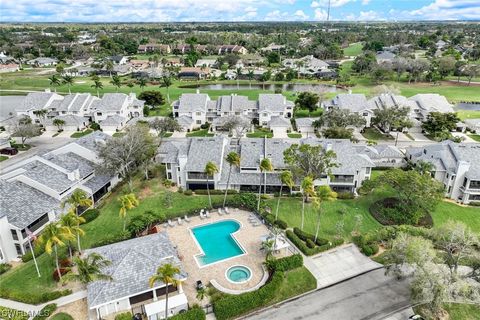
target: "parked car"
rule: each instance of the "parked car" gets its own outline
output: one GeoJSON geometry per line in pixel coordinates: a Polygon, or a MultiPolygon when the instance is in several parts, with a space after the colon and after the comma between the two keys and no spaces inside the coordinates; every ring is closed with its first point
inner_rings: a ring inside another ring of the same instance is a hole
{"type": "Polygon", "coordinates": [[[0,150],[0,154],[9,155],[14,155],[18,154],[18,150],[16,148],[10,147],[6,147],[8,148],[4,148],[0,150]]]}

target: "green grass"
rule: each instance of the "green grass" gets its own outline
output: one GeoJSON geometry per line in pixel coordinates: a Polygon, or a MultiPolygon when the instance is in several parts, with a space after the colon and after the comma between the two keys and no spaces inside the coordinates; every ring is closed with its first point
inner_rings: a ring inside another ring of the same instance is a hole
{"type": "MultiPolygon", "coordinates": [[[[480,306],[471,304],[461,304],[454,303],[450,304],[444,304],[443,307],[449,314],[449,319],[454,320],[480,320],[480,306]]],[[[431,318],[427,318],[422,311],[422,306],[417,306],[413,308],[415,313],[422,315],[428,320],[431,318]]]]}
{"type": "Polygon", "coordinates": [[[73,317],[67,313],[61,312],[54,315],[49,319],[52,320],[73,320],[73,317]]]}
{"type": "Polygon", "coordinates": [[[295,117],[297,118],[314,117],[319,117],[322,115],[323,111],[320,107],[316,110],[312,112],[311,112],[307,109],[301,109],[295,108],[295,117]]]}
{"type": "Polygon", "coordinates": [[[209,132],[209,129],[200,129],[202,130],[198,130],[187,133],[186,134],[187,137],[213,137],[214,135],[213,133],[209,132]]]}
{"type": "Polygon", "coordinates": [[[302,134],[300,133],[289,133],[286,135],[290,138],[293,138],[298,139],[302,137],[302,134]]]}
{"type": "Polygon", "coordinates": [[[381,133],[380,131],[373,127],[369,128],[366,128],[362,134],[366,139],[371,140],[393,140],[393,137],[389,135],[381,133]]]}
{"type": "Polygon", "coordinates": [[[343,49],[344,53],[344,56],[356,56],[360,55],[363,52],[362,47],[363,49],[363,44],[361,43],[351,43],[347,48],[343,49]]]}
{"type": "Polygon", "coordinates": [[[266,136],[267,138],[271,138],[273,137],[273,133],[268,129],[264,128],[257,128],[253,131],[255,132],[250,132],[245,135],[249,138],[263,138],[266,136]]]}
{"type": "Polygon", "coordinates": [[[462,120],[472,119],[476,119],[480,118],[480,111],[476,110],[465,110],[457,109],[456,112],[458,117],[462,120]]]}
{"type": "Polygon", "coordinates": [[[314,276],[310,273],[306,267],[301,267],[296,269],[286,272],[285,277],[280,288],[276,293],[275,297],[269,304],[271,305],[290,298],[312,290],[316,288],[316,280],[314,276]]]}
{"type": "Polygon", "coordinates": [[[434,222],[434,226],[442,225],[449,220],[459,221],[464,223],[472,229],[476,233],[480,234],[480,207],[468,206],[470,207],[461,206],[451,202],[442,201],[438,205],[432,216],[434,222]]]}
{"type": "Polygon", "coordinates": [[[478,142],[480,142],[480,134],[470,134],[467,136],[474,140],[478,142]]]}
{"type": "Polygon", "coordinates": [[[1,162],[8,159],[9,157],[8,156],[0,155],[0,162],[1,162]]]}
{"type": "Polygon", "coordinates": [[[122,137],[127,133],[123,132],[116,132],[111,136],[116,137],[122,137]]]}
{"type": "Polygon", "coordinates": [[[10,320],[28,320],[29,318],[28,314],[25,312],[8,308],[6,307],[0,306],[0,317],[1,319],[10,320]]]}
{"type": "Polygon", "coordinates": [[[70,137],[73,138],[79,138],[84,136],[93,132],[93,130],[91,129],[86,129],[88,130],[80,131],[76,132],[71,135],[70,137]]]}

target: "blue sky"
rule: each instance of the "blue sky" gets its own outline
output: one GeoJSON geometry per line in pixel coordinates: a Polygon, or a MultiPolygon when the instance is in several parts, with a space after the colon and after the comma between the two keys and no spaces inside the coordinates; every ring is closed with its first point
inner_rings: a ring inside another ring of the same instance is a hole
{"type": "MultiPolygon", "coordinates": [[[[5,22],[15,21],[20,22],[155,22],[180,21],[326,21],[328,0],[132,0],[128,1],[116,0],[0,0],[0,21],[5,22]]],[[[330,20],[368,21],[429,20],[480,20],[480,0],[331,0],[330,20]]]]}

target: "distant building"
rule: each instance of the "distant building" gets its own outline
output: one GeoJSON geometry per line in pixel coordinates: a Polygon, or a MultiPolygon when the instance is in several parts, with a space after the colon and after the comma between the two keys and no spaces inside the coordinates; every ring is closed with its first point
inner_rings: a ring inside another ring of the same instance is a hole
{"type": "Polygon", "coordinates": [[[38,58],[37,58],[27,61],[27,64],[38,67],[55,66],[58,62],[58,60],[56,58],[40,57],[38,58]]]}
{"type": "Polygon", "coordinates": [[[171,47],[168,45],[162,44],[146,43],[148,44],[139,45],[138,48],[138,53],[147,53],[158,52],[163,54],[167,54],[171,53],[171,47]]]}

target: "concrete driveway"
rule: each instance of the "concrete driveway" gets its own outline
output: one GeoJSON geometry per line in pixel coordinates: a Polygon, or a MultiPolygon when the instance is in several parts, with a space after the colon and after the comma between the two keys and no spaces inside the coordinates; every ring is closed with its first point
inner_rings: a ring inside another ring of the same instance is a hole
{"type": "Polygon", "coordinates": [[[372,320],[397,319],[396,314],[404,314],[409,316],[413,314],[410,308],[410,299],[408,282],[404,280],[400,281],[391,276],[385,276],[383,269],[377,269],[327,288],[318,290],[314,292],[258,312],[243,318],[253,320],[330,320],[334,319],[349,320],[372,320]]]}
{"type": "Polygon", "coordinates": [[[304,257],[305,265],[317,280],[317,288],[323,288],[355,276],[375,269],[382,268],[382,265],[374,261],[362,254],[354,244],[348,244],[320,254],[313,257],[304,257]]]}

